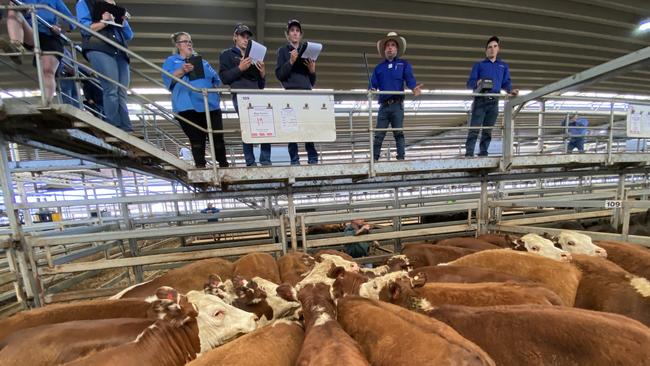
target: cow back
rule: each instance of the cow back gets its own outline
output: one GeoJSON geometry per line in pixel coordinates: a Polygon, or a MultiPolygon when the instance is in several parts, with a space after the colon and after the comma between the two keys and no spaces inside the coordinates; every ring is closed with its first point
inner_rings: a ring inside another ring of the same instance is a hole
{"type": "Polygon", "coordinates": [[[256,252],[254,253],[250,253],[243,256],[234,262],[233,276],[240,276],[249,279],[256,277],[260,277],[276,284],[281,284],[280,274],[275,259],[269,253],[260,253],[256,252]]]}
{"type": "Polygon", "coordinates": [[[642,246],[624,242],[608,241],[597,241],[594,243],[607,251],[607,259],[615,263],[627,271],[635,275],[643,277],[650,280],[650,250],[642,246]]]}
{"type": "Polygon", "coordinates": [[[429,283],[415,290],[416,294],[427,301],[428,305],[435,306],[445,305],[484,306],[528,304],[551,305],[562,305],[562,301],[556,293],[542,286],[534,284],[500,283],[487,283],[464,284],[452,283],[429,283]]]}
{"type": "Polygon", "coordinates": [[[219,275],[221,279],[226,280],[232,278],[233,268],[233,264],[226,260],[219,258],[211,258],[194,262],[175,269],[170,270],[161,276],[151,281],[137,285],[122,293],[121,298],[139,298],[144,299],[154,294],[159,287],[166,286],[174,288],[180,293],[186,293],[192,290],[202,290],[206,281],[211,274],[219,275]]]}
{"type": "Polygon", "coordinates": [[[299,252],[290,252],[278,259],[277,264],[279,270],[281,282],[290,284],[291,286],[295,286],[304,276],[307,273],[313,268],[314,263],[314,259],[305,253],[299,252]]]}
{"type": "Polygon", "coordinates": [[[472,249],[445,246],[429,244],[406,244],[401,253],[406,256],[413,267],[415,269],[426,266],[434,266],[443,263],[447,263],[467,255],[478,252],[476,250],[472,249]]]}
{"type": "Polygon", "coordinates": [[[484,268],[454,265],[446,265],[444,266],[428,266],[419,268],[410,272],[411,275],[416,275],[419,273],[424,273],[426,277],[426,283],[440,282],[445,283],[472,283],[495,282],[503,282],[532,283],[531,279],[507,273],[484,268]]]}
{"type": "Polygon", "coordinates": [[[9,335],[20,330],[48,324],[54,324],[77,320],[84,320],[118,318],[151,318],[155,316],[150,311],[150,304],[144,301],[136,299],[122,299],[118,300],[94,300],[82,301],[70,304],[55,304],[44,307],[21,312],[14,315],[6,319],[0,321],[0,341],[9,335]]]}
{"type": "Polygon", "coordinates": [[[455,260],[451,265],[457,265],[484,268],[507,273],[526,278],[543,285],[555,292],[566,306],[573,306],[581,276],[581,272],[575,266],[538,255],[506,249],[477,252],[455,260]]]}
{"type": "Polygon", "coordinates": [[[457,238],[450,238],[441,240],[435,243],[438,245],[463,248],[478,250],[484,250],[499,249],[502,247],[495,245],[483,240],[470,237],[459,237],[457,238]]]}

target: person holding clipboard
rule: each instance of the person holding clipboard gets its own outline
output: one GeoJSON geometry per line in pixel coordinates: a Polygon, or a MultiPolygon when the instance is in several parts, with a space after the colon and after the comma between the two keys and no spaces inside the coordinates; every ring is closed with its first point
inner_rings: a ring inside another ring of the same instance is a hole
{"type": "MultiPolygon", "coordinates": [[[[164,70],[185,81],[197,88],[211,88],[220,86],[221,82],[217,73],[205,59],[195,53],[190,35],[185,32],[176,32],[171,37],[172,42],[175,46],[175,53],[167,58],[163,65],[164,70]]],[[[172,94],[172,108],[173,112],[203,128],[207,128],[207,121],[203,95],[199,92],[195,92],[187,87],[177,83],[167,75],[162,74],[163,82],[172,94]]],[[[193,126],[178,118],[181,127],[189,140],[196,168],[206,168],[205,154],[207,133],[193,126]]],[[[218,93],[208,93],[208,100],[209,113],[213,131],[223,130],[222,112],[220,108],[220,101],[218,93]]],[[[213,133],[215,157],[221,167],[229,167],[226,155],[224,137],[222,133],[213,133]]]]}
{"type": "MultiPolygon", "coordinates": [[[[265,81],[266,71],[264,62],[260,60],[254,61],[249,55],[251,47],[253,33],[247,25],[240,23],[235,26],[233,37],[234,46],[222,52],[219,59],[219,75],[224,84],[229,86],[234,89],[264,89],[265,85],[265,81]]],[[[260,145],[260,155],[259,160],[261,165],[271,165],[271,145],[267,143],[260,145]]],[[[246,166],[256,166],[253,144],[243,143],[243,149],[246,166]]],[[[237,98],[237,94],[233,93],[232,100],[235,110],[239,114],[237,98]]]]}
{"type": "MultiPolygon", "coordinates": [[[[126,53],[81,29],[83,54],[89,61],[94,70],[119,83],[121,87],[99,76],[103,92],[103,105],[105,117],[107,122],[127,132],[133,133],[133,129],[130,119],[127,106],[127,90],[130,80],[129,57],[126,53]]],[[[76,5],[77,18],[79,22],[127,49],[127,42],[133,39],[134,34],[127,20],[128,14],[125,9],[116,5],[114,1],[92,0],[79,0],[76,5]]]]}
{"type": "MultiPolygon", "coordinates": [[[[275,72],[277,78],[286,90],[311,90],[316,81],[316,62],[312,59],[301,59],[299,52],[300,45],[303,35],[301,25],[298,20],[293,19],[288,22],[285,35],[289,43],[279,48],[277,52],[277,60],[275,72]]],[[[313,142],[308,142],[304,144],[308,155],[308,164],[318,164],[318,152],[313,142]]],[[[288,147],[291,163],[291,165],[300,165],[300,161],[297,143],[289,143],[288,147]]]]}

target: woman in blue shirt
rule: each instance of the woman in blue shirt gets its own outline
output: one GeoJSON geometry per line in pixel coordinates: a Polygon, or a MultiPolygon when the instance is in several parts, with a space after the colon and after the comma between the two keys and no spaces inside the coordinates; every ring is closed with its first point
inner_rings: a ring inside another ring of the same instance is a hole
{"type": "MultiPolygon", "coordinates": [[[[31,26],[31,13],[26,12],[26,18],[19,11],[8,11],[7,25],[10,42],[2,47],[5,51],[15,53],[20,52],[24,52],[25,47],[31,49],[34,45],[34,35],[31,26]]],[[[63,55],[64,49],[64,45],[60,35],[62,31],[61,27],[57,24],[59,19],[55,14],[45,9],[38,9],[35,13],[52,26],[51,28],[39,22],[38,25],[38,34],[41,51],[46,52],[57,52],[63,55]]],[[[41,56],[40,60],[42,68],[44,88],[44,92],[47,103],[51,103],[56,87],[55,75],[62,57],[61,55],[46,54],[41,56]]],[[[62,0],[21,0],[25,4],[44,4],[70,17],[74,17],[62,0]]],[[[21,65],[22,61],[20,56],[11,58],[15,62],[21,65]]],[[[71,23],[66,22],[70,30],[74,28],[71,23]]]]}
{"type": "MultiPolygon", "coordinates": [[[[190,34],[183,32],[179,32],[172,35],[172,42],[176,48],[175,53],[167,58],[163,65],[163,69],[197,88],[207,88],[218,87],[221,83],[217,73],[204,59],[202,63],[204,77],[191,80],[188,74],[194,70],[194,66],[187,61],[194,53],[193,45],[190,34]]],[[[163,81],[172,94],[172,106],[173,112],[203,128],[207,128],[207,122],[203,94],[191,90],[185,86],[179,84],[163,73],[163,81]]],[[[206,164],[205,153],[207,133],[196,128],[182,120],[178,119],[183,130],[189,139],[196,168],[204,168],[206,164]]],[[[222,113],[219,105],[220,101],[217,93],[209,93],[208,98],[208,104],[212,128],[215,131],[223,130],[222,113]]],[[[220,167],[228,167],[223,133],[213,133],[215,155],[220,167]]]]}
{"type": "MultiPolygon", "coordinates": [[[[89,61],[94,70],[120,84],[118,85],[99,77],[103,92],[103,105],[106,121],[111,124],[127,132],[133,132],[127,106],[127,91],[130,81],[129,56],[124,52],[87,32],[81,30],[83,54],[89,61]]],[[[116,19],[114,15],[108,12],[99,13],[98,8],[104,0],[79,0],[76,5],[77,18],[79,22],[123,47],[127,48],[127,42],[133,39],[134,35],[125,15],[122,19],[116,19]]],[[[115,5],[114,0],[108,0],[104,2],[115,5]]]]}

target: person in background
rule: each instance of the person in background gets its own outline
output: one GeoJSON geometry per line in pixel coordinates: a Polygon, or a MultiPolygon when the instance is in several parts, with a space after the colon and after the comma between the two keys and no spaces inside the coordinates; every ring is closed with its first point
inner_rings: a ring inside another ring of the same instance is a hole
{"type": "MultiPolygon", "coordinates": [[[[571,154],[573,150],[577,148],[579,153],[584,153],[584,143],[585,139],[584,137],[587,133],[587,128],[589,124],[588,120],[585,118],[580,118],[577,114],[573,114],[570,118],[568,122],[568,127],[569,141],[567,145],[567,153],[571,154]]],[[[564,120],[564,125],[567,126],[567,120],[564,120]]]]}
{"type": "MultiPolygon", "coordinates": [[[[285,35],[288,41],[288,44],[279,48],[277,52],[277,59],[275,73],[277,78],[286,90],[311,90],[315,84],[316,80],[316,64],[315,60],[307,59],[299,59],[298,49],[303,37],[303,33],[300,22],[294,19],[288,21],[285,35]]],[[[313,142],[308,142],[304,144],[308,157],[308,164],[318,164],[318,152],[313,142]]],[[[291,165],[300,165],[300,161],[297,143],[288,143],[288,150],[290,157],[291,165]]]]}
{"type": "MultiPolygon", "coordinates": [[[[101,40],[90,33],[82,30],[82,46],[84,55],[89,61],[93,69],[102,75],[120,84],[119,85],[100,77],[100,81],[103,93],[103,99],[102,103],[105,114],[105,121],[127,132],[134,134],[127,105],[127,92],[130,82],[129,55],[116,47],[101,40]]],[[[95,14],[94,8],[104,0],[79,0],[76,5],[77,18],[80,23],[127,49],[127,43],[133,39],[134,34],[126,18],[119,20],[114,18],[113,14],[105,12],[101,15],[101,19],[94,19],[92,14],[95,14]],[[123,26],[107,24],[107,22],[119,23],[123,26]]],[[[116,3],[111,0],[107,0],[111,5],[116,3]]]]}
{"type": "MultiPolygon", "coordinates": [[[[204,77],[191,80],[188,74],[194,70],[193,64],[188,62],[190,57],[194,55],[193,43],[190,34],[185,32],[176,32],[171,37],[172,42],[175,46],[175,53],[167,58],[163,65],[163,69],[199,89],[218,87],[221,83],[218,74],[204,58],[202,64],[204,77]]],[[[163,81],[172,94],[172,108],[173,112],[203,128],[207,128],[207,120],[203,95],[199,92],[195,92],[176,82],[165,74],[162,74],[163,81]]],[[[218,93],[208,93],[208,105],[210,118],[213,131],[218,131],[213,134],[215,157],[221,167],[228,167],[224,137],[219,131],[223,130],[222,112],[220,108],[220,101],[218,93]]],[[[189,140],[196,168],[206,168],[205,154],[207,133],[189,124],[181,119],[177,119],[189,140]]]]}
{"type": "MultiPolygon", "coordinates": [[[[378,53],[385,59],[375,67],[371,79],[371,89],[383,91],[404,91],[404,83],[412,90],[415,96],[420,96],[422,84],[417,84],[411,65],[408,61],[400,58],[406,50],[406,39],[393,32],[389,32],[385,38],[377,42],[378,53]]],[[[389,95],[381,94],[379,98],[380,107],[378,114],[376,128],[384,129],[389,127],[402,129],[404,117],[404,95],[389,95]]],[[[397,152],[397,160],[405,160],[405,140],[403,131],[393,131],[397,152]]],[[[376,162],[380,156],[382,144],[387,131],[379,131],[375,133],[373,147],[373,158],[376,162]]]]}
{"type": "MultiPolygon", "coordinates": [[[[201,213],[206,214],[216,214],[220,212],[220,211],[218,208],[214,207],[212,203],[208,203],[206,208],[202,210],[201,209],[201,213]]],[[[218,222],[218,218],[210,218],[212,219],[208,219],[207,222],[218,222]]]]}
{"type": "MultiPolygon", "coordinates": [[[[10,10],[7,15],[7,28],[10,39],[8,43],[4,41],[0,46],[4,51],[13,53],[24,52],[26,48],[33,49],[34,45],[34,35],[31,25],[31,13],[25,12],[25,17],[21,12],[10,10]]],[[[38,9],[35,13],[52,27],[50,27],[38,21],[38,35],[41,52],[53,52],[64,53],[64,43],[60,36],[63,31],[55,14],[45,9],[38,9]]],[[[45,54],[40,56],[40,61],[42,69],[45,99],[47,104],[51,104],[56,88],[56,74],[62,55],[45,54]]],[[[46,5],[72,18],[75,18],[62,0],[21,0],[25,5],[34,4],[41,4],[46,5]]],[[[18,64],[22,64],[22,57],[13,55],[12,60],[18,64]]],[[[73,24],[65,22],[70,31],[75,28],[73,24]]]]}
{"type": "Polygon", "coordinates": [[[191,150],[185,146],[182,146],[179,150],[179,158],[182,160],[190,162],[193,162],[193,158],[191,150]]]}
{"type": "MultiPolygon", "coordinates": [[[[367,223],[362,219],[354,219],[345,227],[344,232],[346,236],[357,236],[361,235],[368,234],[373,226],[367,223]]],[[[344,246],[343,251],[349,255],[354,258],[358,258],[363,257],[368,255],[371,247],[371,244],[367,242],[357,242],[359,243],[348,244],[344,246]]]]}
{"type": "MultiPolygon", "coordinates": [[[[219,75],[223,83],[234,89],[264,89],[266,72],[265,65],[263,61],[255,62],[249,57],[243,57],[248,46],[249,39],[252,38],[253,34],[249,27],[240,23],[235,26],[233,37],[234,46],[222,52],[219,59],[219,75]]],[[[260,155],[259,160],[261,165],[271,165],[271,145],[267,143],[260,145],[260,155]]],[[[246,166],[256,166],[253,144],[243,143],[243,149],[246,166]]],[[[233,92],[232,99],[235,110],[239,115],[237,94],[233,92]]]]}
{"type": "MultiPolygon", "coordinates": [[[[497,57],[500,50],[500,41],[498,37],[493,36],[488,39],[485,52],[486,58],[474,64],[465,87],[476,91],[481,85],[481,81],[490,80],[492,83],[492,88],[488,92],[491,94],[498,94],[503,89],[512,96],[517,96],[519,92],[517,89],[513,89],[508,65],[497,57]]],[[[498,106],[498,97],[478,96],[474,98],[472,106],[470,124],[471,128],[468,133],[466,141],[466,151],[465,156],[470,157],[474,156],[474,151],[477,138],[481,127],[488,127],[481,130],[480,149],[479,156],[487,156],[492,134],[492,128],[495,124],[499,113],[498,106]]]]}

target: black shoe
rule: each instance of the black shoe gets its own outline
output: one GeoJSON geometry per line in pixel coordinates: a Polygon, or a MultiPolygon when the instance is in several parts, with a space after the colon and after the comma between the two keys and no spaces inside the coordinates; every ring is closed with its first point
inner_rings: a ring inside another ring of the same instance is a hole
{"type": "Polygon", "coordinates": [[[197,164],[194,166],[198,169],[205,169],[206,167],[206,165],[204,164],[197,164]]]}

